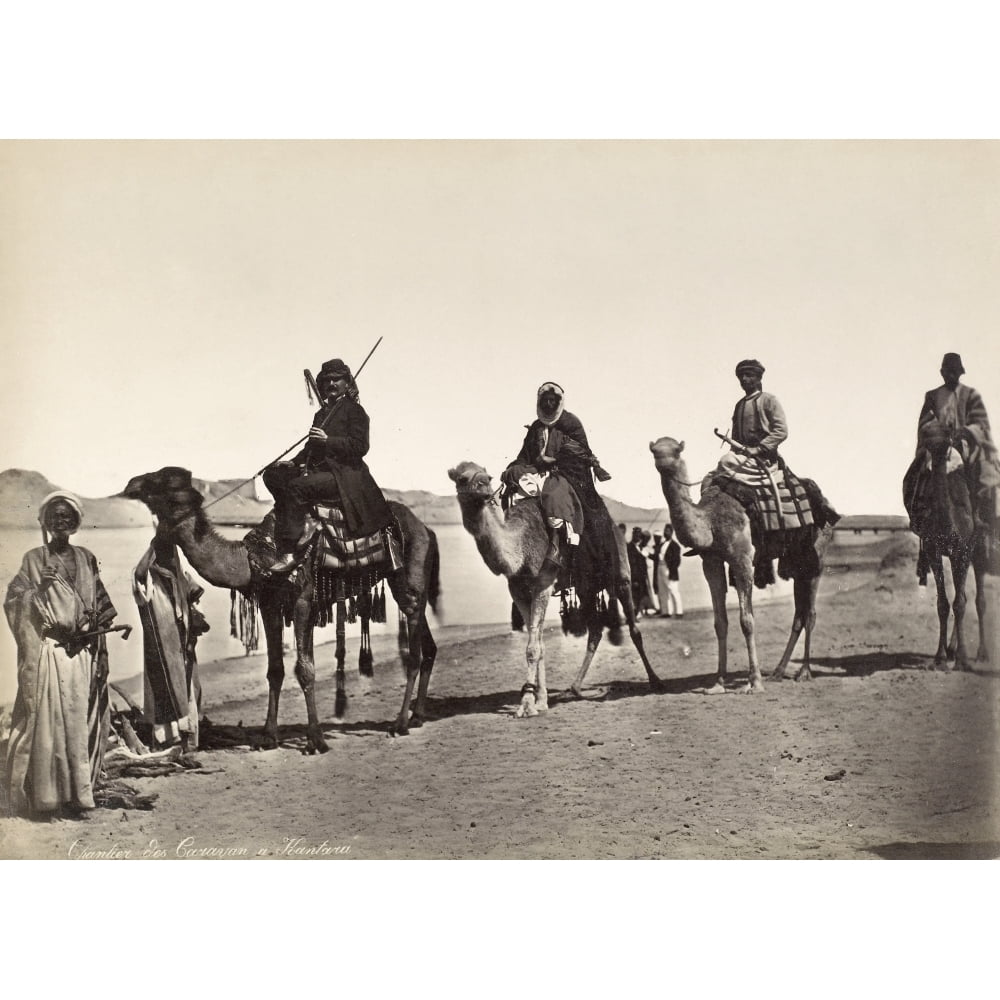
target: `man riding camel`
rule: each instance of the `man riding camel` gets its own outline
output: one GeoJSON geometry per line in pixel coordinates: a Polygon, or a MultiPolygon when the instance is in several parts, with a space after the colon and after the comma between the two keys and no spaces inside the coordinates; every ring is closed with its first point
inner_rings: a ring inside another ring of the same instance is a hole
{"type": "Polygon", "coordinates": [[[584,521],[584,510],[602,502],[592,481],[595,474],[600,482],[610,479],[590,449],[585,430],[579,418],[564,409],[564,390],[556,382],[545,382],[537,389],[536,420],[529,425],[520,452],[500,477],[504,484],[530,496],[538,495],[550,538],[546,561],[553,569],[562,567],[560,531],[564,526],[571,547],[578,544],[584,521]]]}
{"type": "Polygon", "coordinates": [[[918,532],[931,507],[931,448],[944,434],[969,469],[974,481],[973,517],[977,525],[984,529],[988,545],[995,544],[994,536],[999,509],[997,488],[1000,484],[1000,461],[992,437],[988,414],[981,396],[976,389],[960,383],[960,376],[965,373],[960,354],[944,353],[940,370],[943,384],[925,394],[918,420],[916,455],[904,479],[904,498],[913,530],[918,532]]]}
{"type": "MultiPolygon", "coordinates": [[[[788,436],[788,425],[782,405],[774,395],[763,391],[761,380],[766,368],[757,360],[752,358],[739,361],[734,372],[745,394],[734,406],[730,442],[734,448],[722,456],[716,469],[707,476],[702,489],[715,485],[741,502],[750,517],[756,545],[760,543],[765,526],[759,519],[757,509],[762,481],[768,497],[775,496],[778,482],[786,490],[794,508],[796,492],[803,504],[800,508],[799,523],[803,529],[814,523],[820,528],[837,523],[840,517],[814,481],[792,475],[777,451],[788,436]]],[[[759,587],[773,581],[769,561],[765,559],[755,580],[759,587]]],[[[775,498],[771,521],[784,521],[775,498]]]]}
{"type": "Polygon", "coordinates": [[[314,417],[308,441],[302,450],[289,461],[282,461],[268,467],[263,474],[264,483],[275,498],[275,539],[279,557],[270,568],[271,573],[290,572],[300,560],[307,513],[312,503],[321,502],[343,510],[347,532],[354,538],[366,536],[388,526],[392,520],[391,510],[363,459],[369,450],[369,417],[359,400],[358,390],[349,367],[339,358],[323,364],[317,379],[321,407],[314,417]]]}

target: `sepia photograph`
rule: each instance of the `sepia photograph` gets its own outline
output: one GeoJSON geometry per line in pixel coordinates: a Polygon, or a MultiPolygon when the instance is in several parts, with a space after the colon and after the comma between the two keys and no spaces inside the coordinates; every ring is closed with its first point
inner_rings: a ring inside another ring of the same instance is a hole
{"type": "Polygon", "coordinates": [[[998,779],[1000,464],[989,418],[1000,405],[1000,142],[983,140],[605,139],[234,140],[10,139],[0,142],[0,331],[6,362],[0,375],[0,565],[7,623],[0,630],[0,858],[54,860],[950,860],[1000,857],[998,779]]]}

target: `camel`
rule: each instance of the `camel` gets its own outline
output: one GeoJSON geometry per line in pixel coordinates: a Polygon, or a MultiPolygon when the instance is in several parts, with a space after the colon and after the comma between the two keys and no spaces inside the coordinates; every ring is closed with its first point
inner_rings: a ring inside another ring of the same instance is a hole
{"type": "MultiPolygon", "coordinates": [[[[219,536],[202,508],[202,496],[191,487],[190,472],[174,466],[131,478],[122,495],[142,501],[157,518],[157,534],[177,543],[196,572],[212,585],[235,590],[258,601],[267,644],[269,698],[262,747],[272,749],[278,746],[278,705],[284,678],[283,629],[286,618],[293,623],[297,649],[295,672],[305,698],[307,713],[307,753],[326,753],[329,748],[321,731],[316,708],[313,633],[318,613],[311,560],[306,559],[293,579],[263,576],[251,557],[248,542],[258,529],[253,529],[243,541],[229,541],[219,536]]],[[[407,676],[403,705],[390,733],[402,735],[421,725],[426,717],[425,699],[437,648],[426,619],[427,603],[434,609],[440,592],[437,537],[403,504],[389,502],[402,535],[404,567],[386,577],[400,611],[399,651],[407,676]],[[416,707],[410,717],[411,698],[419,674],[416,707]]],[[[336,715],[344,712],[345,603],[341,594],[337,604],[336,641],[337,683],[336,715]]],[[[358,601],[364,619],[371,613],[364,601],[358,601]]],[[[273,520],[273,513],[266,516],[261,528],[273,520]]]]}
{"type": "MultiPolygon", "coordinates": [[[[749,519],[740,502],[721,491],[711,490],[695,505],[691,499],[686,465],[681,456],[685,443],[667,436],[649,444],[678,540],[701,556],[703,572],[710,588],[718,647],[718,669],[714,684],[706,692],[711,694],[724,693],[727,670],[727,637],[728,631],[726,566],[732,585],[738,593],[740,622],[748,651],[749,673],[744,693],[763,690],[763,680],[756,650],[752,596],[754,573],[754,552],[749,519]]],[[[775,680],[782,680],[800,634],[805,631],[804,660],[794,680],[812,680],[810,661],[811,635],[816,621],[816,597],[825,551],[833,537],[833,525],[827,525],[822,529],[812,532],[808,541],[782,550],[768,550],[767,555],[781,558],[782,574],[794,579],[794,617],[790,636],[780,660],[770,677],[775,680]]]]}
{"type": "MultiPolygon", "coordinates": [[[[975,603],[979,627],[979,646],[976,659],[981,663],[989,660],[985,629],[986,601],[985,585],[986,561],[986,530],[976,523],[973,514],[973,492],[970,486],[971,471],[964,463],[948,471],[949,455],[961,454],[960,447],[949,429],[935,422],[935,426],[924,429],[924,441],[931,458],[929,508],[910,521],[921,540],[921,555],[933,573],[936,587],[939,624],[939,641],[934,660],[936,666],[946,666],[950,658],[960,670],[971,670],[964,639],[963,626],[967,603],[966,586],[968,571],[971,565],[976,583],[975,603]],[[953,585],[953,601],[949,602],[945,586],[943,558],[949,558],[953,585]],[[946,638],[950,611],[954,622],[951,642],[946,638]]],[[[914,498],[911,491],[917,483],[904,481],[904,499],[912,505],[914,498]]],[[[913,475],[919,474],[920,459],[911,468],[913,475]]]]}
{"type": "MultiPolygon", "coordinates": [[[[464,526],[474,538],[485,563],[494,574],[507,577],[509,591],[527,627],[527,676],[516,713],[517,718],[531,717],[548,710],[542,627],[558,573],[552,569],[542,569],[550,538],[539,503],[534,499],[514,503],[504,516],[494,498],[492,478],[483,467],[466,460],[447,473],[455,483],[464,526]]],[[[611,642],[621,643],[621,626],[613,607],[616,599],[624,609],[630,637],[644,665],[651,688],[659,692],[664,686],[650,665],[636,621],[624,538],[614,527],[603,503],[593,490],[593,498],[580,497],[585,506],[587,520],[574,562],[576,589],[588,636],[585,656],[570,690],[575,696],[582,696],[582,683],[608,625],[611,642]],[[601,606],[602,591],[607,591],[611,612],[601,606]]]]}

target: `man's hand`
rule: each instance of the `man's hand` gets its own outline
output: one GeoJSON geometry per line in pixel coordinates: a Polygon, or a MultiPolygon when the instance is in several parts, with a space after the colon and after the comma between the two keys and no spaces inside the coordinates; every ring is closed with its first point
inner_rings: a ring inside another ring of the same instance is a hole
{"type": "Polygon", "coordinates": [[[309,436],[310,440],[324,443],[327,441],[328,437],[327,433],[319,427],[312,427],[309,432],[309,436]]]}
{"type": "Polygon", "coordinates": [[[43,585],[46,585],[57,579],[59,575],[58,568],[55,563],[49,563],[45,564],[41,572],[41,581],[43,585]]]}

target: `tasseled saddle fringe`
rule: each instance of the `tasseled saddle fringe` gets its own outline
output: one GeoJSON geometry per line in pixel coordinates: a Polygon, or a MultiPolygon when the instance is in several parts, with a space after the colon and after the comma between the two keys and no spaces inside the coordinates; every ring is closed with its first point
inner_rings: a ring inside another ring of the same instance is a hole
{"type": "Polygon", "coordinates": [[[231,636],[240,640],[244,646],[246,655],[259,649],[258,611],[259,607],[257,598],[248,596],[235,589],[231,589],[231,614],[230,618],[231,636]]]}
{"type": "Polygon", "coordinates": [[[587,626],[586,617],[579,605],[575,589],[571,588],[562,592],[560,596],[560,615],[564,634],[582,636],[587,633],[587,626]]]}
{"type": "Polygon", "coordinates": [[[369,625],[369,618],[362,618],[361,643],[358,662],[359,672],[362,676],[373,677],[374,673],[373,665],[374,661],[372,652],[369,625]]]}
{"type": "Polygon", "coordinates": [[[317,627],[324,627],[335,622],[335,607],[338,601],[345,600],[346,622],[353,624],[359,617],[365,622],[385,623],[386,619],[385,585],[376,570],[350,576],[346,579],[341,575],[320,570],[316,573],[313,599],[317,610],[317,627]]]}

